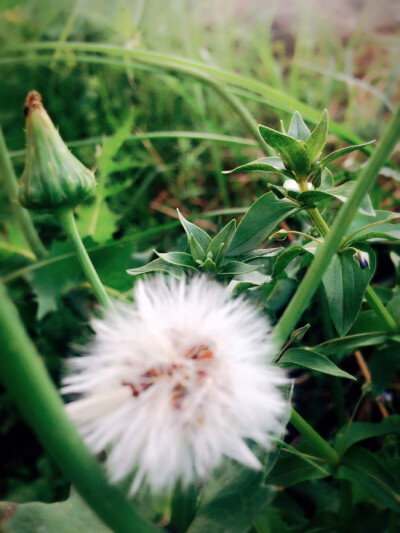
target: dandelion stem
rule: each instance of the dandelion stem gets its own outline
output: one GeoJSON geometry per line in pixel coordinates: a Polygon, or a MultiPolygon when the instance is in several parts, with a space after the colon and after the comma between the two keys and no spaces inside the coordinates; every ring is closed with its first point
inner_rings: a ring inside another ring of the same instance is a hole
{"type": "MultiPolygon", "coordinates": [[[[372,186],[380,170],[390,155],[400,135],[400,130],[398,126],[400,119],[400,104],[396,110],[380,143],[361,172],[351,195],[347,202],[343,204],[330,231],[326,235],[323,244],[318,247],[313,261],[290,303],[281,317],[274,331],[274,336],[277,342],[282,345],[295,327],[302,314],[307,307],[319,284],[325,271],[341,243],[343,237],[361,202],[372,186]]],[[[389,324],[387,318],[388,311],[384,307],[385,313],[380,308],[379,317],[384,316],[385,323],[389,324]]]]}
{"type": "Polygon", "coordinates": [[[0,375],[3,382],[13,396],[22,413],[35,432],[43,446],[54,459],[67,479],[69,479],[96,514],[116,533],[156,533],[159,529],[140,517],[122,494],[116,488],[109,486],[96,459],[83,443],[71,421],[67,418],[62,401],[46,370],[43,361],[30,340],[21,322],[16,308],[9,298],[2,284],[0,284],[0,337],[2,341],[2,348],[0,352],[0,375]]]}
{"type": "Polygon", "coordinates": [[[292,408],[290,421],[303,437],[307,439],[307,440],[319,454],[322,457],[332,466],[337,466],[340,459],[338,453],[315,431],[307,421],[303,419],[299,413],[292,408]]]}
{"type": "Polygon", "coordinates": [[[29,245],[39,260],[46,255],[46,250],[41,241],[35,229],[28,211],[19,204],[18,199],[18,184],[14,169],[10,160],[1,127],[0,128],[0,171],[9,200],[15,216],[20,226],[29,245]]]}
{"type": "Polygon", "coordinates": [[[94,294],[101,305],[106,308],[112,307],[112,303],[96,271],[84,246],[78,231],[72,209],[66,209],[64,210],[59,210],[57,213],[62,226],[72,244],[77,258],[86,276],[92,287],[94,294]]]}

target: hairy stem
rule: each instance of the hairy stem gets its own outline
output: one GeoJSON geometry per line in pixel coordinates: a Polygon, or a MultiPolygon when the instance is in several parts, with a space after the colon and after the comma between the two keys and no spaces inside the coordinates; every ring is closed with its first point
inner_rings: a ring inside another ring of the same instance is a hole
{"type": "Polygon", "coordinates": [[[15,217],[18,222],[25,237],[30,247],[39,260],[46,255],[46,250],[41,241],[35,229],[28,211],[19,204],[18,199],[18,183],[7,149],[1,127],[0,128],[0,176],[1,176],[15,217]]]}
{"type": "Polygon", "coordinates": [[[68,238],[73,246],[76,256],[86,276],[92,287],[94,294],[101,305],[106,308],[112,307],[112,303],[96,271],[84,246],[78,231],[72,209],[64,209],[66,210],[61,210],[57,213],[62,226],[68,238]]]}
{"type": "Polygon", "coordinates": [[[13,396],[22,413],[35,432],[43,446],[54,459],[66,478],[69,479],[96,514],[116,533],[131,533],[135,530],[139,533],[156,533],[159,529],[140,517],[117,488],[109,486],[98,463],[79,436],[74,426],[65,414],[63,403],[45,368],[43,361],[30,340],[21,322],[16,308],[9,298],[2,284],[0,284],[0,337],[2,341],[2,348],[0,352],[0,375],[3,382],[13,396]]]}

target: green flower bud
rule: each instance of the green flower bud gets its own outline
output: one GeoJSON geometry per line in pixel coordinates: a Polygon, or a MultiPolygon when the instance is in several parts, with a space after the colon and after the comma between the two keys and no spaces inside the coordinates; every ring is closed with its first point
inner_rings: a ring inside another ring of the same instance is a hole
{"type": "Polygon", "coordinates": [[[48,211],[68,207],[72,208],[88,196],[94,193],[96,183],[93,172],[86,168],[68,149],[43,106],[40,94],[34,90],[28,94],[24,111],[26,118],[26,131],[27,143],[26,164],[20,182],[19,200],[22,205],[30,209],[48,211]]]}

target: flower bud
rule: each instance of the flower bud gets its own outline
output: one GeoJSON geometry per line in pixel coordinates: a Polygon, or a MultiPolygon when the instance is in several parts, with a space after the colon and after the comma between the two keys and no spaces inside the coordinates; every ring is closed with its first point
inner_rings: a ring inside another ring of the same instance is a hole
{"type": "Polygon", "coordinates": [[[34,90],[28,93],[25,107],[27,147],[25,168],[20,181],[19,199],[21,204],[30,209],[45,211],[68,207],[72,208],[86,197],[94,193],[96,183],[94,174],[81,163],[68,149],[43,106],[40,94],[34,90]]]}

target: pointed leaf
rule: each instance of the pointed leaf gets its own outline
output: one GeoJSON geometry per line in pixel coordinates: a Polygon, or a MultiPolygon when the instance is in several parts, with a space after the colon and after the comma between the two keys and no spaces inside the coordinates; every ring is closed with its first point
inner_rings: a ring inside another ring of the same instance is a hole
{"type": "Polygon", "coordinates": [[[365,490],[376,502],[386,507],[395,511],[399,511],[400,497],[400,486],[398,481],[390,472],[386,470],[375,456],[367,450],[358,446],[352,446],[346,453],[342,459],[342,464],[335,473],[335,478],[341,479],[345,479],[365,490]]]}
{"type": "Polygon", "coordinates": [[[375,142],[375,140],[370,141],[359,145],[354,145],[337,150],[333,152],[324,158],[319,164],[323,167],[335,160],[345,155],[354,151],[362,149],[362,148],[371,144],[375,142]]]}
{"type": "Polygon", "coordinates": [[[304,253],[311,254],[310,250],[307,249],[302,246],[298,245],[294,245],[289,248],[285,249],[281,255],[277,259],[274,266],[272,276],[275,277],[279,275],[293,259],[304,253]]]}
{"type": "Polygon", "coordinates": [[[195,234],[191,233],[188,240],[189,242],[189,247],[191,255],[194,261],[195,261],[199,260],[204,261],[206,254],[205,252],[196,239],[195,234]]]}
{"type": "Polygon", "coordinates": [[[272,232],[277,225],[283,220],[297,211],[298,207],[291,201],[287,199],[278,200],[272,192],[269,192],[260,197],[249,209],[242,220],[237,229],[227,255],[230,256],[237,256],[248,252],[258,247],[272,232]]]}
{"type": "Polygon", "coordinates": [[[352,353],[355,349],[367,346],[371,346],[383,344],[388,339],[388,335],[384,332],[380,331],[374,331],[376,332],[355,334],[328,340],[314,347],[319,353],[328,354],[335,354],[340,351],[344,351],[347,353],[352,353]]]}
{"type": "Polygon", "coordinates": [[[181,270],[172,266],[171,264],[167,263],[161,259],[157,258],[146,265],[136,268],[127,270],[127,273],[134,276],[139,275],[153,273],[158,272],[162,272],[170,274],[176,277],[180,277],[182,274],[181,270]]]}
{"type": "Polygon", "coordinates": [[[160,253],[155,250],[154,251],[158,256],[158,257],[167,263],[173,266],[191,270],[197,270],[196,265],[193,260],[191,255],[187,253],[181,252],[176,252],[160,253]]]}
{"type": "Polygon", "coordinates": [[[310,130],[304,122],[299,112],[295,111],[292,117],[288,132],[288,135],[292,137],[305,143],[310,135],[310,130]]]}
{"type": "Polygon", "coordinates": [[[221,229],[219,233],[213,238],[207,249],[207,253],[211,252],[215,258],[222,243],[224,245],[220,251],[218,259],[223,258],[227,252],[232,241],[235,233],[236,227],[236,222],[233,218],[225,227],[221,229]]]}
{"type": "Polygon", "coordinates": [[[350,379],[356,381],[356,378],[350,374],[342,370],[338,367],[330,360],[326,356],[312,350],[303,348],[294,348],[288,350],[282,355],[277,364],[284,368],[301,367],[338,377],[350,379]]]}
{"type": "Polygon", "coordinates": [[[364,440],[385,435],[392,433],[396,433],[400,432],[400,419],[397,417],[387,417],[380,423],[353,422],[349,428],[348,424],[341,427],[335,437],[334,448],[341,454],[351,447],[355,444],[364,440]]]}
{"type": "Polygon", "coordinates": [[[185,219],[185,217],[181,213],[177,209],[179,217],[181,223],[184,228],[189,240],[190,234],[194,234],[197,241],[204,250],[206,250],[211,241],[211,237],[203,230],[194,224],[185,219]]]}
{"type": "Polygon", "coordinates": [[[305,147],[312,163],[316,162],[322,151],[326,143],[327,136],[328,130],[328,114],[326,108],[322,115],[321,121],[320,121],[306,141],[305,143],[305,147]]]}
{"type": "MultiPolygon", "coordinates": [[[[296,199],[305,205],[310,206],[330,198],[335,198],[345,203],[351,195],[355,185],[356,181],[349,181],[339,186],[324,190],[310,190],[299,194],[296,199]]],[[[375,214],[369,195],[366,195],[360,205],[359,210],[362,213],[373,217],[375,214]]]]}
{"type": "Polygon", "coordinates": [[[311,167],[310,159],[303,143],[294,138],[264,126],[260,125],[259,128],[260,133],[263,139],[278,152],[284,163],[286,168],[294,172],[297,177],[304,177],[309,174],[311,167]]]}
{"type": "Polygon", "coordinates": [[[359,250],[366,251],[369,255],[369,265],[365,268],[361,268],[353,258],[354,250],[345,250],[339,254],[335,254],[322,279],[323,284],[327,298],[330,316],[340,336],[345,335],[355,320],[361,307],[363,296],[367,286],[375,270],[375,255],[371,248],[366,245],[358,245],[359,250]]]}
{"type": "Polygon", "coordinates": [[[280,157],[268,157],[266,158],[261,158],[240,166],[232,170],[224,171],[221,173],[226,174],[233,174],[241,172],[263,171],[268,172],[281,173],[289,176],[293,175],[287,171],[280,157]]]}

